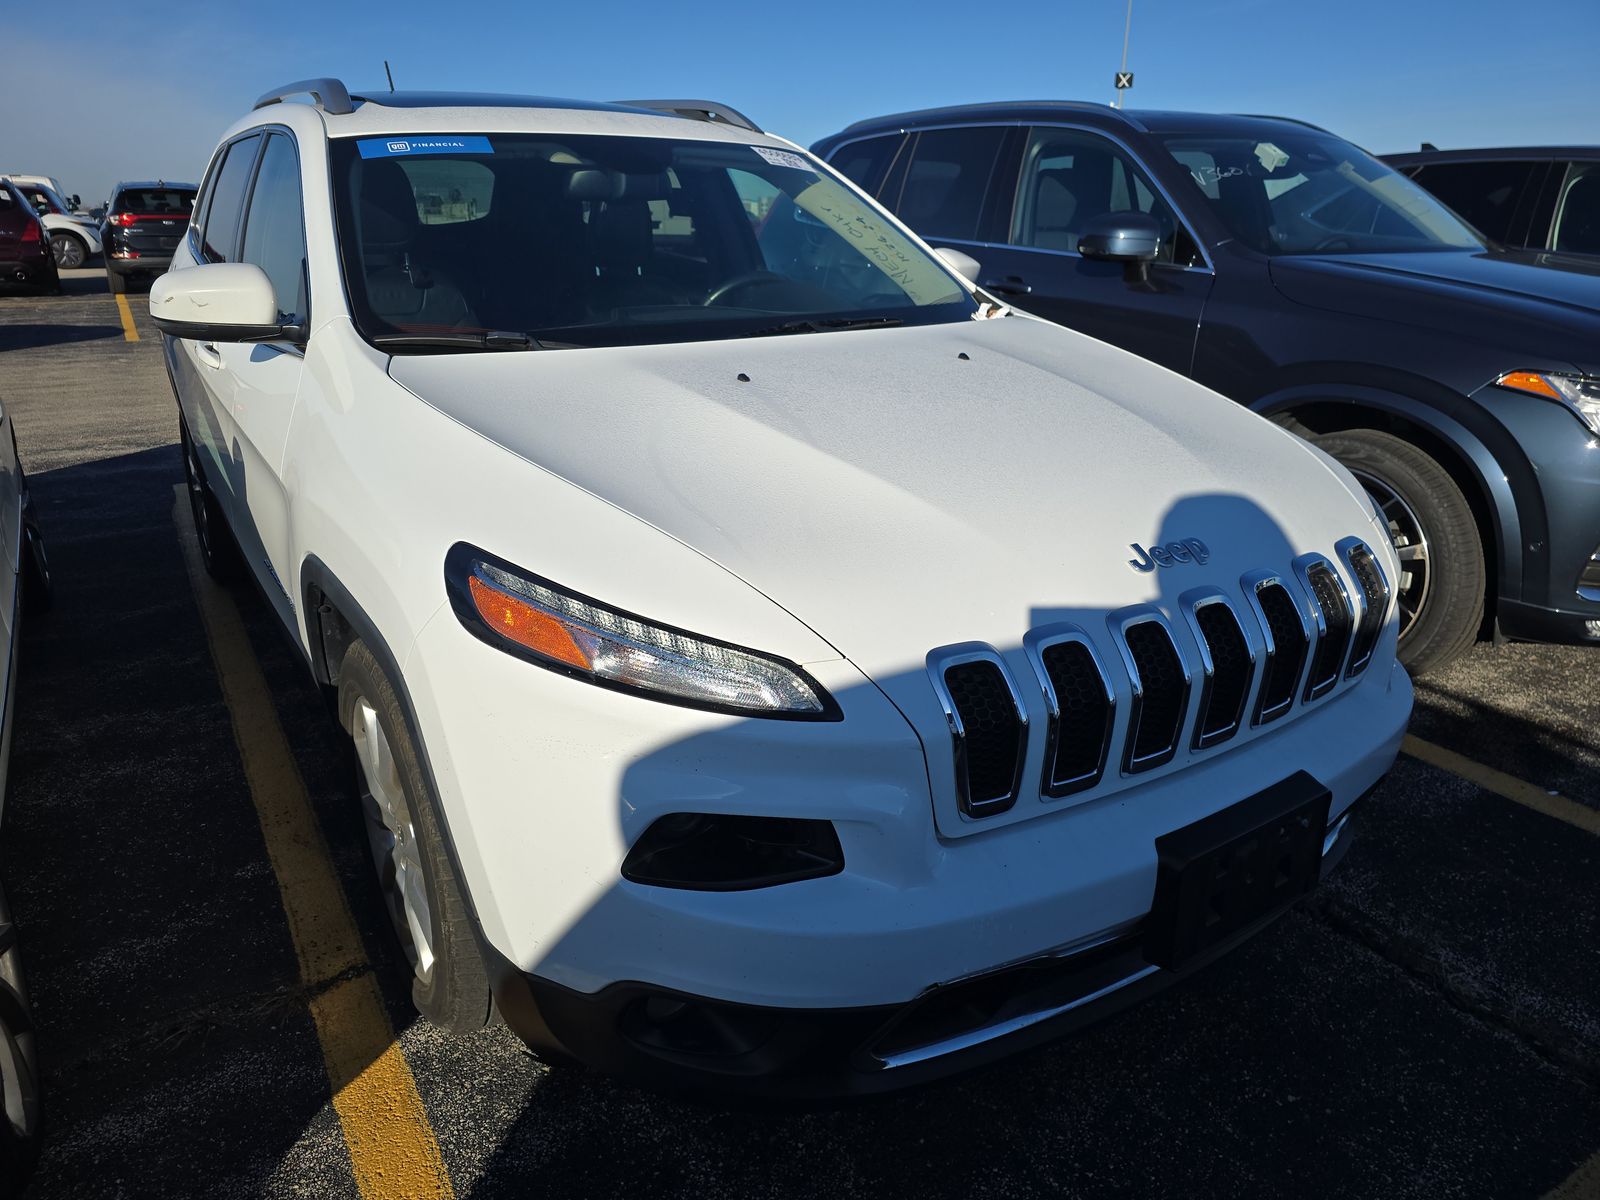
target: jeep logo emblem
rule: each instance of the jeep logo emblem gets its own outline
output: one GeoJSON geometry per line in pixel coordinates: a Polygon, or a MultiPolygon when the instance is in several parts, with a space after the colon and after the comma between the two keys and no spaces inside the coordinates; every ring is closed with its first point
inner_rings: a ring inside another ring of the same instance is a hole
{"type": "Polygon", "coordinates": [[[1208,547],[1197,538],[1187,538],[1160,546],[1154,546],[1147,550],[1136,543],[1130,545],[1136,556],[1129,560],[1129,565],[1139,572],[1150,572],[1158,567],[1165,568],[1191,562],[1203,565],[1209,560],[1210,554],[1208,547]]]}

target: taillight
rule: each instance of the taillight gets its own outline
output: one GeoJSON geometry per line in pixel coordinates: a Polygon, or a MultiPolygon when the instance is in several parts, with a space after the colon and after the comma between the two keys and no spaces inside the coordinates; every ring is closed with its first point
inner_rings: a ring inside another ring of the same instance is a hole
{"type": "Polygon", "coordinates": [[[30,221],[24,227],[20,240],[24,243],[36,243],[43,240],[43,225],[37,221],[30,221]]]}
{"type": "Polygon", "coordinates": [[[138,220],[137,215],[131,212],[124,212],[115,215],[110,218],[111,223],[117,225],[125,227],[132,226],[138,220]]]}

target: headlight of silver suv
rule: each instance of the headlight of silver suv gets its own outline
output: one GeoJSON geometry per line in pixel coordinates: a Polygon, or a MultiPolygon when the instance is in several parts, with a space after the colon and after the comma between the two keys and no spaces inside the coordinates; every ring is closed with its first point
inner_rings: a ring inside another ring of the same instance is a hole
{"type": "Polygon", "coordinates": [[[1495,381],[1498,386],[1558,401],[1568,406],[1595,434],[1600,435],[1600,377],[1518,370],[1505,373],[1495,381]]]}
{"type": "Polygon", "coordinates": [[[787,719],[838,720],[841,715],[836,703],[801,667],[786,660],[652,622],[571,591],[466,544],[458,542],[447,555],[445,572],[450,601],[460,621],[480,640],[536,664],[597,685],[634,692],[655,699],[719,712],[787,719]]]}

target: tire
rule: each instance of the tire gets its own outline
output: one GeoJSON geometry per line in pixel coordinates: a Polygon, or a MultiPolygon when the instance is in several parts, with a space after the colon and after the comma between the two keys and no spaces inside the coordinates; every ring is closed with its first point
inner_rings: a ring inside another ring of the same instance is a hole
{"type": "Polygon", "coordinates": [[[445,849],[435,801],[420,766],[409,728],[391,683],[365,644],[357,641],[346,652],[338,674],[338,714],[354,748],[356,785],[361,801],[377,880],[407,962],[412,966],[412,997],[419,1012],[433,1024],[455,1032],[479,1031],[493,1020],[492,996],[467,905],[445,849]]]}
{"type": "Polygon", "coordinates": [[[127,293],[127,280],[125,275],[107,268],[106,275],[109,290],[113,295],[127,293]]]}
{"type": "Polygon", "coordinates": [[[4,898],[0,895],[0,1196],[19,1196],[37,1160],[41,1142],[41,1093],[35,1032],[17,949],[15,932],[4,898]]]}
{"type": "Polygon", "coordinates": [[[203,563],[208,574],[221,585],[234,583],[242,574],[242,556],[219,505],[205,480],[185,421],[180,415],[180,444],[184,462],[186,486],[203,563]]]}
{"type": "Polygon", "coordinates": [[[1313,442],[1351,470],[1388,517],[1400,560],[1401,578],[1392,582],[1401,612],[1400,659],[1415,676],[1438,669],[1473,645],[1484,620],[1487,580],[1484,548],[1472,509],[1455,481],[1431,456],[1401,438],[1375,430],[1355,429],[1314,437],[1313,442]]]}
{"type": "Polygon", "coordinates": [[[89,257],[88,246],[82,239],[73,234],[64,231],[55,233],[51,237],[52,250],[58,269],[76,269],[82,267],[89,257]]]}

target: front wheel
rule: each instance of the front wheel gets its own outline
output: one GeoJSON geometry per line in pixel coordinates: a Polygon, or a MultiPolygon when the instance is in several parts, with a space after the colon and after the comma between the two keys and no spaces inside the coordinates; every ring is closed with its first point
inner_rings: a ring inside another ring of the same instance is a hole
{"type": "Polygon", "coordinates": [[[355,751],[357,789],[365,819],[369,847],[381,893],[401,947],[412,970],[412,990],[415,1006],[431,1023],[459,1033],[481,1029],[491,1020],[492,1008],[487,974],[472,928],[469,911],[444,846],[440,821],[402,710],[388,677],[364,643],[357,642],[347,651],[339,669],[338,713],[355,751]]]}
{"type": "Polygon", "coordinates": [[[88,256],[87,246],[81,239],[70,233],[59,232],[52,235],[51,240],[52,251],[58,268],[69,269],[76,269],[82,266],[88,256]]]}
{"type": "Polygon", "coordinates": [[[241,575],[241,556],[218,503],[204,479],[193,442],[185,421],[180,415],[180,444],[184,462],[186,486],[202,561],[208,574],[220,584],[229,584],[241,575]]]}
{"type": "Polygon", "coordinates": [[[1484,617],[1486,574],[1484,549],[1470,505],[1453,479],[1431,456],[1401,438],[1377,430],[1355,429],[1314,437],[1315,444],[1341,462],[1365,488],[1385,518],[1399,561],[1400,576],[1393,584],[1399,613],[1399,658],[1414,675],[1439,668],[1465,651],[1475,641],[1484,617]]]}

